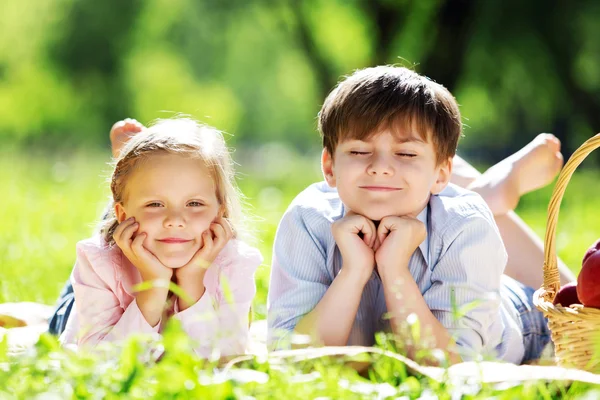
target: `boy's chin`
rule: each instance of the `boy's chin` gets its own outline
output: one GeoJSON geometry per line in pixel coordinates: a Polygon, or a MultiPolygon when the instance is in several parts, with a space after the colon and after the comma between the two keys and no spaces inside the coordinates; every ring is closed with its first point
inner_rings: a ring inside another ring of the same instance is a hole
{"type": "Polygon", "coordinates": [[[381,208],[377,209],[370,209],[358,211],[354,211],[355,213],[363,216],[372,221],[377,222],[381,221],[383,218],[391,216],[398,216],[411,215],[411,213],[405,212],[402,210],[396,210],[381,208]]]}
{"type": "Polygon", "coordinates": [[[375,209],[363,209],[355,211],[353,211],[357,214],[361,215],[370,220],[373,221],[377,222],[386,217],[394,214],[390,211],[383,209],[377,209],[373,208],[375,209]]]}

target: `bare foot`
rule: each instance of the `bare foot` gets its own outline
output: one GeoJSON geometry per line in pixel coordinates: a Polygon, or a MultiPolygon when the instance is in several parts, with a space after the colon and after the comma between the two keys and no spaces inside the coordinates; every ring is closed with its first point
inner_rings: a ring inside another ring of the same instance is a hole
{"type": "Polygon", "coordinates": [[[124,145],[131,137],[145,129],[145,126],[136,120],[134,119],[127,118],[117,122],[112,126],[110,133],[111,148],[114,159],[119,155],[120,151],[124,145]]]}
{"type": "Polygon", "coordinates": [[[468,188],[480,194],[488,204],[494,215],[503,215],[516,207],[521,196],[527,193],[547,185],[553,180],[563,165],[563,157],[560,151],[560,142],[553,134],[540,134],[520,150],[492,167],[470,184],[468,188]]]}

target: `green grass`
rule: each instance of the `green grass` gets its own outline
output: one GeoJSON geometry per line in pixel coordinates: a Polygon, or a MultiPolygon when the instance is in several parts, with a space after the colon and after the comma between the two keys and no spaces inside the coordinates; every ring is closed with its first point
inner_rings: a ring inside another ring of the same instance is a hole
{"type": "MultiPolygon", "coordinates": [[[[404,396],[413,398],[432,393],[443,399],[466,389],[439,384],[424,378],[407,377],[400,373],[405,367],[392,359],[379,357],[367,377],[360,376],[337,360],[325,359],[309,362],[271,365],[264,360],[252,360],[239,364],[237,378],[212,376],[210,365],[203,365],[182,349],[185,338],[175,332],[166,336],[162,344],[170,355],[157,364],[144,359],[144,345],[134,340],[116,353],[101,356],[69,355],[56,348],[56,343],[49,337],[40,342],[33,354],[7,363],[0,347],[0,397],[7,395],[3,388],[8,388],[15,398],[32,397],[37,393],[52,391],[60,395],[56,398],[145,397],[177,398],[198,397],[225,398],[248,396],[258,398],[311,398],[325,395],[331,398],[373,398],[376,392],[388,390],[391,397],[404,396]]],[[[27,153],[0,151],[0,186],[2,190],[0,244],[0,302],[33,301],[52,304],[70,273],[75,257],[75,243],[91,235],[108,197],[106,181],[108,152],[79,150],[64,154],[47,155],[40,151],[27,153]]],[[[292,198],[307,185],[319,179],[318,154],[303,156],[270,144],[256,153],[236,153],[236,158],[245,168],[238,169],[240,185],[248,200],[253,218],[250,226],[266,261],[257,273],[258,292],[254,304],[255,318],[265,318],[272,241],[279,219],[292,198]]],[[[557,244],[559,256],[577,273],[583,253],[599,237],[600,215],[597,211],[597,195],[592,191],[600,175],[595,170],[576,173],[567,191],[561,210],[557,244]]],[[[561,388],[526,384],[502,389],[491,386],[477,386],[475,398],[559,397],[561,388]]],[[[517,212],[542,237],[546,223],[546,208],[550,197],[551,187],[523,197],[517,212]]],[[[567,393],[574,396],[589,389],[585,384],[567,393]]]]}

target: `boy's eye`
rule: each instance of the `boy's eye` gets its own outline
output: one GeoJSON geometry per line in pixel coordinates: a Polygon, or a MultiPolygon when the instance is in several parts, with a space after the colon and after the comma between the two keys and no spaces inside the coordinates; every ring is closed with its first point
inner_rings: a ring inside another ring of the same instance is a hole
{"type": "Polygon", "coordinates": [[[201,207],[205,204],[199,201],[190,201],[188,204],[188,206],[193,207],[201,207]]]}
{"type": "Polygon", "coordinates": [[[366,155],[370,154],[370,152],[362,151],[350,151],[350,154],[353,155],[366,155]]]}
{"type": "Polygon", "coordinates": [[[400,152],[395,154],[402,157],[406,157],[411,158],[416,156],[416,154],[408,153],[407,153],[400,152]]]}

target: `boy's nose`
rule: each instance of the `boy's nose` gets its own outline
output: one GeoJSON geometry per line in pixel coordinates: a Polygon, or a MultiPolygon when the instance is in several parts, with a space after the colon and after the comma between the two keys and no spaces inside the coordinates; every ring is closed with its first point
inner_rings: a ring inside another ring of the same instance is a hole
{"type": "Polygon", "coordinates": [[[372,160],[371,164],[368,167],[367,171],[369,175],[393,175],[394,170],[390,161],[387,157],[383,156],[375,156],[372,160]]]}

